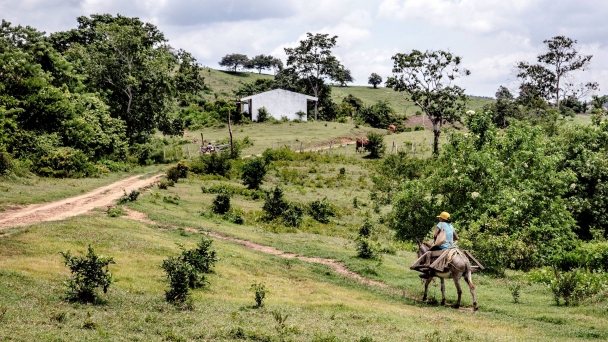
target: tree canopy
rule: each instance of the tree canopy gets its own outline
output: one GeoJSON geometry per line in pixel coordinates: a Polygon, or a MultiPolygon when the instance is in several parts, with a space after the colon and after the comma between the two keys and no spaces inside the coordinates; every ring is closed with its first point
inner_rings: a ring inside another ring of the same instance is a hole
{"type": "Polygon", "coordinates": [[[372,73],[368,79],[368,84],[370,84],[376,89],[378,85],[382,83],[382,77],[376,73],[372,73]]]}
{"type": "Polygon", "coordinates": [[[243,54],[234,53],[232,54],[228,54],[223,57],[218,64],[229,69],[236,73],[239,68],[246,67],[250,61],[247,56],[243,54]]]}

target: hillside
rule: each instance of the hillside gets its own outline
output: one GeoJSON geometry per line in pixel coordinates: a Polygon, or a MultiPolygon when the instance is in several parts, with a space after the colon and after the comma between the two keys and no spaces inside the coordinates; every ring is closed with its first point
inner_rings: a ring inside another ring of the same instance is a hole
{"type": "MultiPolygon", "coordinates": [[[[367,86],[354,86],[344,87],[332,86],[332,100],[336,103],[341,102],[344,97],[351,94],[361,99],[368,105],[376,102],[382,100],[388,101],[398,114],[414,115],[417,110],[416,106],[401,93],[385,88],[379,88],[375,89],[367,86]]],[[[252,73],[251,72],[231,73],[222,70],[208,69],[205,74],[205,82],[212,88],[212,93],[208,95],[208,99],[213,99],[216,93],[219,98],[234,99],[234,93],[242,83],[249,83],[261,78],[273,78],[273,75],[252,73]]],[[[486,104],[492,102],[492,100],[483,98],[472,97],[469,99],[468,108],[475,110],[481,108],[486,104]]]]}

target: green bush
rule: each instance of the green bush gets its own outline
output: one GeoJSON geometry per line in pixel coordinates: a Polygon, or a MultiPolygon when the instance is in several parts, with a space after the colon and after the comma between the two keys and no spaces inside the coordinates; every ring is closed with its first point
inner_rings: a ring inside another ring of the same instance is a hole
{"type": "Polygon", "coordinates": [[[262,308],[264,305],[264,301],[266,294],[265,284],[261,283],[255,283],[251,285],[251,288],[254,292],[254,299],[256,303],[256,308],[262,308]]]}
{"type": "Polygon", "coordinates": [[[166,203],[170,204],[179,205],[180,198],[179,195],[173,195],[175,196],[168,195],[167,196],[163,196],[163,202],[166,203]]]}
{"type": "Polygon", "coordinates": [[[140,195],[140,191],[136,189],[127,194],[126,191],[123,190],[124,192],[123,196],[120,197],[117,202],[119,203],[117,204],[123,204],[128,202],[132,202],[136,201],[139,195],[140,195]]]}
{"type": "Polygon", "coordinates": [[[230,209],[231,204],[230,203],[230,195],[226,193],[221,193],[216,196],[212,203],[212,207],[211,208],[213,213],[218,214],[223,214],[227,213],[230,209]]]}
{"type": "Polygon", "coordinates": [[[257,122],[263,122],[267,121],[270,117],[270,115],[265,107],[262,107],[258,109],[258,115],[257,122]]]}
{"type": "Polygon", "coordinates": [[[258,190],[248,189],[227,184],[217,184],[219,185],[214,185],[208,188],[203,186],[201,189],[203,193],[215,194],[222,193],[226,193],[231,195],[240,195],[247,198],[255,200],[260,199],[264,199],[266,195],[264,191],[258,190]]]}
{"type": "Polygon", "coordinates": [[[335,216],[335,210],[333,206],[328,202],[326,197],[322,200],[316,200],[310,203],[308,207],[308,212],[311,217],[317,221],[321,223],[330,223],[330,217],[335,216]]]}
{"type": "Polygon", "coordinates": [[[243,210],[238,208],[231,207],[231,208],[228,212],[223,215],[223,219],[233,223],[241,225],[245,223],[244,214],[243,210]]]}
{"type": "Polygon", "coordinates": [[[98,170],[96,169],[94,164],[88,161],[88,158],[82,151],[68,147],[61,147],[51,151],[46,154],[41,156],[34,166],[36,171],[40,176],[59,178],[74,178],[89,177],[98,174],[98,170]]]}
{"type": "Polygon", "coordinates": [[[109,264],[115,264],[113,257],[105,257],[95,254],[94,250],[89,244],[87,253],[84,257],[72,256],[70,251],[60,253],[64,259],[64,263],[70,270],[72,275],[66,283],[68,290],[67,295],[69,300],[90,303],[95,302],[98,298],[98,288],[101,288],[105,294],[114,280],[108,268],[109,264]]]}
{"type": "Polygon", "coordinates": [[[593,274],[580,269],[576,269],[566,272],[560,272],[554,269],[555,275],[550,284],[550,288],[553,293],[555,302],[558,307],[563,299],[565,306],[574,305],[578,305],[580,301],[587,299],[603,290],[608,284],[607,280],[603,274],[593,274]]]}
{"type": "Polygon", "coordinates": [[[356,240],[356,245],[357,253],[358,257],[366,259],[381,259],[381,255],[382,249],[379,243],[372,239],[372,235],[374,228],[370,221],[366,220],[359,230],[358,236],[356,240]]]}
{"type": "Polygon", "coordinates": [[[417,125],[414,127],[414,131],[424,131],[425,129],[425,127],[421,125],[417,125]]]}
{"type": "Polygon", "coordinates": [[[189,166],[185,162],[181,161],[176,164],[177,165],[171,166],[168,170],[167,168],[166,175],[167,179],[172,180],[170,181],[177,182],[181,178],[186,178],[189,170],[189,166]]]}
{"type": "Polygon", "coordinates": [[[165,189],[165,190],[169,187],[170,187],[174,186],[174,182],[172,180],[168,179],[161,179],[158,184],[158,188],[161,189],[165,189]]]}
{"type": "Polygon", "coordinates": [[[12,158],[10,154],[4,151],[0,151],[0,175],[2,175],[8,173],[12,168],[12,158]]]}
{"type": "Polygon", "coordinates": [[[193,163],[191,167],[191,171],[198,174],[213,174],[228,178],[230,177],[230,171],[232,167],[230,157],[228,153],[224,153],[220,154],[216,153],[212,153],[210,154],[202,155],[197,162],[193,163]]]}
{"type": "Polygon", "coordinates": [[[380,158],[385,153],[386,147],[384,144],[384,135],[371,131],[366,134],[368,142],[365,146],[365,150],[369,152],[369,158],[380,158]]]}
{"type": "Polygon", "coordinates": [[[113,206],[107,210],[107,215],[110,217],[118,217],[126,215],[126,214],[125,210],[121,207],[117,206],[113,206]]]}
{"type": "Polygon", "coordinates": [[[169,283],[169,290],[165,290],[165,296],[167,301],[181,306],[191,306],[190,284],[190,280],[195,276],[196,272],[195,268],[190,264],[177,257],[170,257],[167,259],[163,260],[161,267],[165,272],[169,283]]]}
{"type": "Polygon", "coordinates": [[[193,272],[189,281],[189,287],[194,289],[205,286],[207,283],[203,274],[213,273],[213,269],[218,260],[216,251],[211,248],[213,240],[206,236],[203,236],[200,241],[194,249],[187,249],[182,245],[179,246],[182,251],[181,260],[191,265],[196,272],[193,272]]]}
{"type": "Polygon", "coordinates": [[[300,227],[303,221],[304,209],[298,204],[294,203],[290,203],[285,211],[281,214],[282,220],[284,225],[290,227],[300,227]]]}
{"type": "Polygon", "coordinates": [[[273,189],[273,191],[266,194],[266,198],[263,206],[263,210],[265,213],[266,219],[271,220],[278,218],[287,210],[289,205],[283,198],[283,190],[278,186],[273,189]]]}
{"type": "Polygon", "coordinates": [[[242,176],[243,184],[247,186],[249,190],[250,189],[259,189],[259,187],[262,183],[266,172],[266,168],[262,158],[251,158],[244,162],[241,168],[242,172],[242,176]]]}

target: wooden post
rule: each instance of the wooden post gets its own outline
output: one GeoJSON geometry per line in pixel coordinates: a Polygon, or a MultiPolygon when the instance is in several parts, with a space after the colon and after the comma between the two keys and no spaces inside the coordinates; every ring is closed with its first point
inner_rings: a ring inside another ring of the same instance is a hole
{"type": "Polygon", "coordinates": [[[174,149],[175,154],[175,158],[177,161],[178,158],[177,147],[176,145],[174,149]]]}
{"type": "Polygon", "coordinates": [[[396,148],[395,141],[393,141],[392,144],[392,148],[391,153],[394,153],[395,151],[395,146],[396,148]]]}
{"type": "Polygon", "coordinates": [[[165,147],[163,147],[163,161],[167,160],[166,159],[166,154],[165,147]]]}
{"type": "Polygon", "coordinates": [[[228,112],[228,128],[230,136],[230,156],[233,157],[234,155],[233,146],[233,136],[231,126],[231,114],[229,109],[228,112]]]}
{"type": "Polygon", "coordinates": [[[189,147],[189,145],[187,145],[188,157],[188,159],[191,159],[191,155],[189,147]]]}
{"type": "Polygon", "coordinates": [[[302,147],[303,143],[301,141],[300,143],[300,153],[302,153],[302,147]]]}
{"type": "Polygon", "coordinates": [[[204,146],[204,136],[202,132],[201,133],[201,146],[204,146]]]}

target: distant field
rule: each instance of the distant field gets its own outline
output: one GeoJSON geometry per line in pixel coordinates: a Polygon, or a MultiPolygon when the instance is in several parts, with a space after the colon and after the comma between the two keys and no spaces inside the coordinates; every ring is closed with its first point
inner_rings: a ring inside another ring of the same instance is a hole
{"type": "MultiPolygon", "coordinates": [[[[418,108],[402,93],[394,91],[383,87],[375,89],[365,86],[356,86],[342,87],[332,86],[332,100],[337,103],[341,102],[344,97],[351,94],[363,100],[366,104],[370,105],[380,100],[384,100],[388,101],[398,114],[414,115],[418,108]]],[[[213,92],[206,96],[210,99],[214,99],[216,93],[218,98],[235,99],[234,93],[242,83],[246,83],[253,82],[258,79],[270,79],[274,77],[273,75],[244,72],[240,72],[236,74],[221,70],[209,69],[205,69],[204,75],[206,84],[211,87],[213,92]]],[[[482,107],[486,104],[493,101],[489,99],[472,97],[469,99],[468,108],[476,110],[482,107]]]]}

